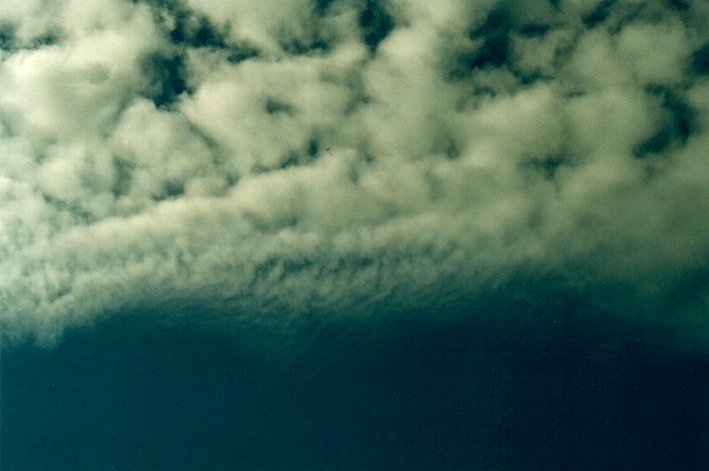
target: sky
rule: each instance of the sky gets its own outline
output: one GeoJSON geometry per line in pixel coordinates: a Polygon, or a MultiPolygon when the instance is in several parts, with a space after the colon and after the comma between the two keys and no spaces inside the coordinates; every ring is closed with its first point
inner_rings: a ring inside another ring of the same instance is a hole
{"type": "Polygon", "coordinates": [[[380,469],[571,469],[661,469],[672,462],[700,463],[709,444],[709,412],[701,393],[709,383],[709,89],[709,4],[699,0],[438,0],[143,0],[5,0],[0,3],[0,292],[2,469],[380,469]]]}

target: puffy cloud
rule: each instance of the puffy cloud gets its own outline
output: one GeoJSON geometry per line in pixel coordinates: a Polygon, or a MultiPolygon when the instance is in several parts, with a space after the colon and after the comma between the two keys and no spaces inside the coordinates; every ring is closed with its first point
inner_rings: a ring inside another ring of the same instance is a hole
{"type": "Polygon", "coordinates": [[[709,189],[707,160],[709,83],[706,78],[706,9],[701,2],[478,2],[360,1],[216,2],[205,0],[178,2],[104,0],[100,2],[4,2],[0,10],[0,312],[4,336],[56,339],[65,328],[118,312],[169,312],[175,322],[201,315],[229,328],[266,322],[287,330],[302,317],[376,316],[387,311],[429,311],[435,315],[492,293],[533,299],[569,290],[617,318],[643,316],[651,323],[666,315],[668,331],[697,331],[706,345],[709,189]],[[539,281],[555,279],[555,288],[538,292],[539,281]]]}

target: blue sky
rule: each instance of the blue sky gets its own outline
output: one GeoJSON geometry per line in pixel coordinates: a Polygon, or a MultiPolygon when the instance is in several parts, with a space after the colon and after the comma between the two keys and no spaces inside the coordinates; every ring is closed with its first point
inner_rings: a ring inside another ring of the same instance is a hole
{"type": "Polygon", "coordinates": [[[708,271],[709,83],[707,79],[707,6],[702,1],[643,1],[356,0],[6,1],[0,5],[0,325],[2,340],[2,451],[11,469],[111,469],[175,469],[178,456],[187,470],[213,459],[213,468],[392,468],[456,467],[565,469],[577,462],[589,469],[697,460],[707,440],[707,410],[698,401],[709,371],[708,271]]]}

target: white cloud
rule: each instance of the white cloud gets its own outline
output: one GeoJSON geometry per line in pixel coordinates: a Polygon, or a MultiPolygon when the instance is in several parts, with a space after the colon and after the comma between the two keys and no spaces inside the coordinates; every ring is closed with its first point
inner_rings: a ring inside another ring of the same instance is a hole
{"type": "Polygon", "coordinates": [[[677,302],[678,289],[705,275],[709,246],[706,230],[708,81],[690,71],[691,56],[707,38],[696,17],[707,14],[697,4],[679,15],[655,2],[620,2],[604,14],[587,2],[562,2],[558,8],[519,6],[511,2],[444,2],[433,10],[427,2],[391,1],[368,13],[356,2],[334,1],[317,16],[314,2],[216,2],[196,0],[168,7],[108,0],[85,7],[84,2],[50,2],[45,10],[33,3],[2,3],[0,18],[12,33],[0,57],[0,316],[5,335],[56,339],[66,327],[120,311],[170,311],[178,321],[195,310],[232,325],[266,322],[286,328],[308,313],[373,315],[384,308],[425,310],[470,299],[499,284],[522,277],[551,276],[617,315],[633,306],[648,315],[670,309],[700,332],[708,327],[699,314],[708,298],[695,290],[677,302]],[[33,40],[51,30],[57,37],[44,43],[33,40]]]}

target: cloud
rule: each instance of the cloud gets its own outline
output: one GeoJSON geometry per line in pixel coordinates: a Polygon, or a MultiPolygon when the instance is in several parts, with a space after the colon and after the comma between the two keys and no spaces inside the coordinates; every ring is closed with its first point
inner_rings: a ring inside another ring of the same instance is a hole
{"type": "Polygon", "coordinates": [[[705,71],[707,10],[702,2],[636,1],[534,3],[447,0],[436,5],[412,0],[362,1],[215,2],[207,0],[177,2],[104,0],[100,2],[4,2],[0,10],[0,316],[4,336],[53,341],[68,327],[122,311],[167,311],[177,321],[206,311],[220,323],[288,325],[300,316],[373,316],[382,311],[439,311],[446,306],[462,304],[516,283],[515,295],[531,298],[549,295],[535,290],[534,280],[555,279],[559,290],[574,291],[613,316],[667,317],[667,329],[693,329],[706,341],[709,190],[707,184],[709,85],[705,71]]]}

